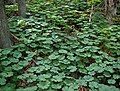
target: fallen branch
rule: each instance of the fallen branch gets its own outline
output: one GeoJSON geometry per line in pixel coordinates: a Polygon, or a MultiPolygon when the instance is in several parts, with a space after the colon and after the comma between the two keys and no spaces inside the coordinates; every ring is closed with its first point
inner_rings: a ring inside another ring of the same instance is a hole
{"type": "Polygon", "coordinates": [[[91,10],[89,18],[89,22],[93,21],[92,20],[92,16],[94,12],[94,6],[92,4],[91,9],[91,10]]]}
{"type": "Polygon", "coordinates": [[[20,39],[14,35],[15,34],[10,33],[11,37],[11,41],[12,39],[13,43],[17,43],[20,42],[20,39]]]}

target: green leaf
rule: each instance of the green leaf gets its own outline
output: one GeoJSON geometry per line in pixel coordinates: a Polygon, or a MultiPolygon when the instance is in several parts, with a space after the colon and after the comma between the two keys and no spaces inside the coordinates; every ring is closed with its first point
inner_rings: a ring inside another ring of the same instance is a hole
{"type": "Polygon", "coordinates": [[[58,62],[65,64],[70,64],[70,61],[65,59],[58,62]]]}
{"type": "Polygon", "coordinates": [[[54,83],[56,84],[52,84],[51,87],[54,89],[61,89],[62,85],[59,83],[54,83]]]}
{"type": "Polygon", "coordinates": [[[4,77],[9,77],[13,76],[13,72],[4,72],[0,74],[4,77]]]}
{"type": "Polygon", "coordinates": [[[9,61],[13,63],[15,63],[19,62],[19,59],[15,58],[9,58],[9,61]]]}
{"type": "Polygon", "coordinates": [[[84,52],[84,47],[83,49],[81,48],[82,49],[78,49],[75,51],[80,52],[84,52]]]}
{"type": "Polygon", "coordinates": [[[65,88],[64,86],[62,90],[65,91],[75,91],[74,88],[65,86],[65,88]]]}
{"type": "Polygon", "coordinates": [[[50,80],[52,81],[57,82],[62,82],[63,80],[63,78],[61,76],[57,75],[56,76],[52,76],[54,77],[50,80]]]}
{"type": "Polygon", "coordinates": [[[96,82],[89,82],[89,87],[94,88],[98,88],[99,86],[100,85],[96,82]]]}
{"type": "Polygon", "coordinates": [[[8,83],[6,85],[1,87],[0,91],[1,91],[2,88],[2,91],[16,91],[15,88],[15,84],[10,83],[12,84],[8,83]]]}
{"type": "Polygon", "coordinates": [[[73,55],[70,55],[66,57],[68,58],[68,59],[72,61],[73,61],[77,58],[72,56],[73,55]]]}
{"type": "Polygon", "coordinates": [[[66,54],[68,52],[66,50],[62,49],[58,51],[60,52],[58,53],[62,53],[66,54]]]}
{"type": "Polygon", "coordinates": [[[115,84],[117,82],[113,79],[109,79],[108,82],[110,84],[115,84]]]}
{"type": "Polygon", "coordinates": [[[74,79],[72,77],[70,78],[71,77],[67,78],[64,80],[65,85],[70,86],[74,83],[74,79]]]}
{"type": "Polygon", "coordinates": [[[108,86],[103,84],[99,84],[99,91],[112,91],[110,90],[115,91],[119,91],[119,89],[114,86],[108,86]]]}
{"type": "Polygon", "coordinates": [[[109,72],[105,72],[102,74],[106,77],[111,77],[111,74],[109,72]]]}
{"type": "Polygon", "coordinates": [[[113,67],[111,66],[107,66],[106,65],[105,70],[111,72],[109,73],[114,73],[113,67]]]}
{"type": "Polygon", "coordinates": [[[32,67],[28,69],[28,72],[33,72],[37,71],[38,67],[32,67]]]}
{"type": "Polygon", "coordinates": [[[19,20],[17,24],[18,26],[22,26],[25,25],[25,20],[19,20]]]}
{"type": "Polygon", "coordinates": [[[45,81],[52,76],[50,75],[52,74],[43,74],[39,76],[38,75],[38,80],[41,81],[45,81]]]}
{"type": "Polygon", "coordinates": [[[95,79],[93,77],[88,75],[89,76],[84,76],[84,78],[83,76],[84,80],[90,82],[88,81],[93,81],[95,79]]]}
{"type": "Polygon", "coordinates": [[[18,58],[20,58],[22,56],[21,52],[20,52],[16,50],[15,52],[14,50],[13,57],[18,58]]]}
{"type": "Polygon", "coordinates": [[[37,51],[34,52],[26,51],[27,55],[28,53],[27,57],[24,57],[25,60],[30,61],[32,60],[35,55],[36,55],[37,51]]]}
{"type": "Polygon", "coordinates": [[[0,63],[3,64],[1,65],[7,66],[12,63],[10,62],[12,61],[6,60],[0,63]]]}
{"type": "Polygon", "coordinates": [[[0,85],[5,85],[6,83],[6,79],[4,78],[0,78],[0,85]]]}
{"type": "Polygon", "coordinates": [[[28,61],[24,60],[22,61],[21,61],[17,64],[23,67],[28,65],[30,63],[28,61]]]}
{"type": "Polygon", "coordinates": [[[37,85],[39,88],[44,90],[49,88],[50,87],[50,83],[47,79],[47,81],[42,81],[37,84],[37,85]]]}
{"type": "Polygon", "coordinates": [[[13,49],[4,49],[2,52],[2,54],[6,55],[10,53],[12,50],[13,49]]]}
{"type": "Polygon", "coordinates": [[[70,67],[66,68],[70,70],[70,72],[75,72],[77,70],[76,66],[69,66],[70,67]]]}
{"type": "Polygon", "coordinates": [[[61,70],[57,67],[52,67],[50,71],[55,73],[59,73],[59,70],[61,70]]]}
{"type": "Polygon", "coordinates": [[[114,80],[115,79],[119,79],[120,77],[120,75],[114,74],[113,75],[114,80]]]}
{"type": "Polygon", "coordinates": [[[17,71],[23,68],[23,67],[17,64],[13,64],[15,65],[12,65],[12,69],[17,71]]]}
{"type": "Polygon", "coordinates": [[[15,91],[36,91],[38,87],[36,86],[31,86],[33,87],[21,88],[20,88],[15,91]]]}
{"type": "Polygon", "coordinates": [[[52,40],[47,40],[42,43],[44,44],[53,44],[52,40]]]}
{"type": "Polygon", "coordinates": [[[56,59],[60,56],[53,54],[51,54],[48,58],[52,60],[56,59]]]}

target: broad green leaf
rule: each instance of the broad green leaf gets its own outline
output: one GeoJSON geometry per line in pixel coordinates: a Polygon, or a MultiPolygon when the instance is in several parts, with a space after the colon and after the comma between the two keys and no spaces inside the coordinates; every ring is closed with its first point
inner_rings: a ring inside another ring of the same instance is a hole
{"type": "Polygon", "coordinates": [[[83,76],[84,80],[90,82],[88,81],[93,81],[95,79],[93,77],[88,75],[89,76],[84,76],[84,78],[83,76]]]}
{"type": "Polygon", "coordinates": [[[6,79],[4,78],[0,78],[0,85],[5,85],[6,83],[6,79]]]}
{"type": "Polygon", "coordinates": [[[62,85],[59,83],[54,83],[56,84],[52,84],[51,87],[54,89],[61,89],[62,85]]]}
{"type": "Polygon", "coordinates": [[[42,81],[37,84],[38,88],[42,89],[43,90],[48,89],[50,86],[50,82],[48,81],[42,81]]]}
{"type": "Polygon", "coordinates": [[[13,57],[18,58],[20,58],[22,55],[22,53],[16,50],[15,52],[14,50],[13,57]]]}
{"type": "Polygon", "coordinates": [[[60,56],[53,54],[51,54],[48,58],[52,60],[56,59],[60,56]]]}
{"type": "Polygon", "coordinates": [[[74,88],[65,86],[65,88],[64,86],[62,90],[65,91],[75,91],[74,88]]]}
{"type": "Polygon", "coordinates": [[[56,82],[62,82],[63,80],[63,78],[61,76],[57,75],[55,77],[54,75],[52,79],[51,80],[51,81],[56,82]]]}
{"type": "Polygon", "coordinates": [[[76,66],[69,66],[70,67],[66,68],[70,70],[70,72],[75,72],[77,70],[76,66]]]}
{"type": "Polygon", "coordinates": [[[62,53],[66,54],[68,52],[66,50],[62,49],[58,51],[60,52],[58,53],[62,53]]]}
{"type": "Polygon", "coordinates": [[[117,82],[113,79],[109,79],[108,82],[110,84],[115,84],[117,82]]]}
{"type": "Polygon", "coordinates": [[[10,53],[12,50],[13,49],[4,49],[2,52],[2,54],[6,55],[10,53]]]}
{"type": "Polygon", "coordinates": [[[37,86],[32,86],[32,87],[20,88],[15,91],[37,91],[37,86]]]}

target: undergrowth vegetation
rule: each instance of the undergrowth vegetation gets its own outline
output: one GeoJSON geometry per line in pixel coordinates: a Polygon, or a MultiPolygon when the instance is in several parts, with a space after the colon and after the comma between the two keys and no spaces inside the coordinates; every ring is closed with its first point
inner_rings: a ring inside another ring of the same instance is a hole
{"type": "Polygon", "coordinates": [[[12,48],[8,49],[0,49],[0,91],[84,91],[80,89],[85,89],[91,91],[120,91],[120,42],[120,25],[109,25],[104,17],[100,12],[96,12],[93,17],[93,21],[89,23],[89,12],[87,11],[89,7],[87,3],[82,0],[78,2],[66,0],[66,1],[57,0],[53,1],[47,1],[37,0],[28,4],[28,9],[27,18],[24,19],[17,16],[11,17],[9,20],[10,31],[14,34],[19,38],[19,43],[16,43],[12,48]]]}

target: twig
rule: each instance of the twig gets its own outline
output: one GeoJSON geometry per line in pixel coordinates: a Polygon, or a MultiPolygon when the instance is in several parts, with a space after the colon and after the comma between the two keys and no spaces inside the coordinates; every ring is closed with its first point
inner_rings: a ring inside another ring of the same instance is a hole
{"type": "Polygon", "coordinates": [[[20,40],[19,38],[14,35],[15,34],[10,33],[11,37],[11,39],[14,43],[18,43],[20,40]]]}
{"type": "Polygon", "coordinates": [[[91,8],[91,12],[89,18],[89,22],[93,21],[92,20],[92,16],[94,12],[94,6],[92,4],[91,8]]]}

